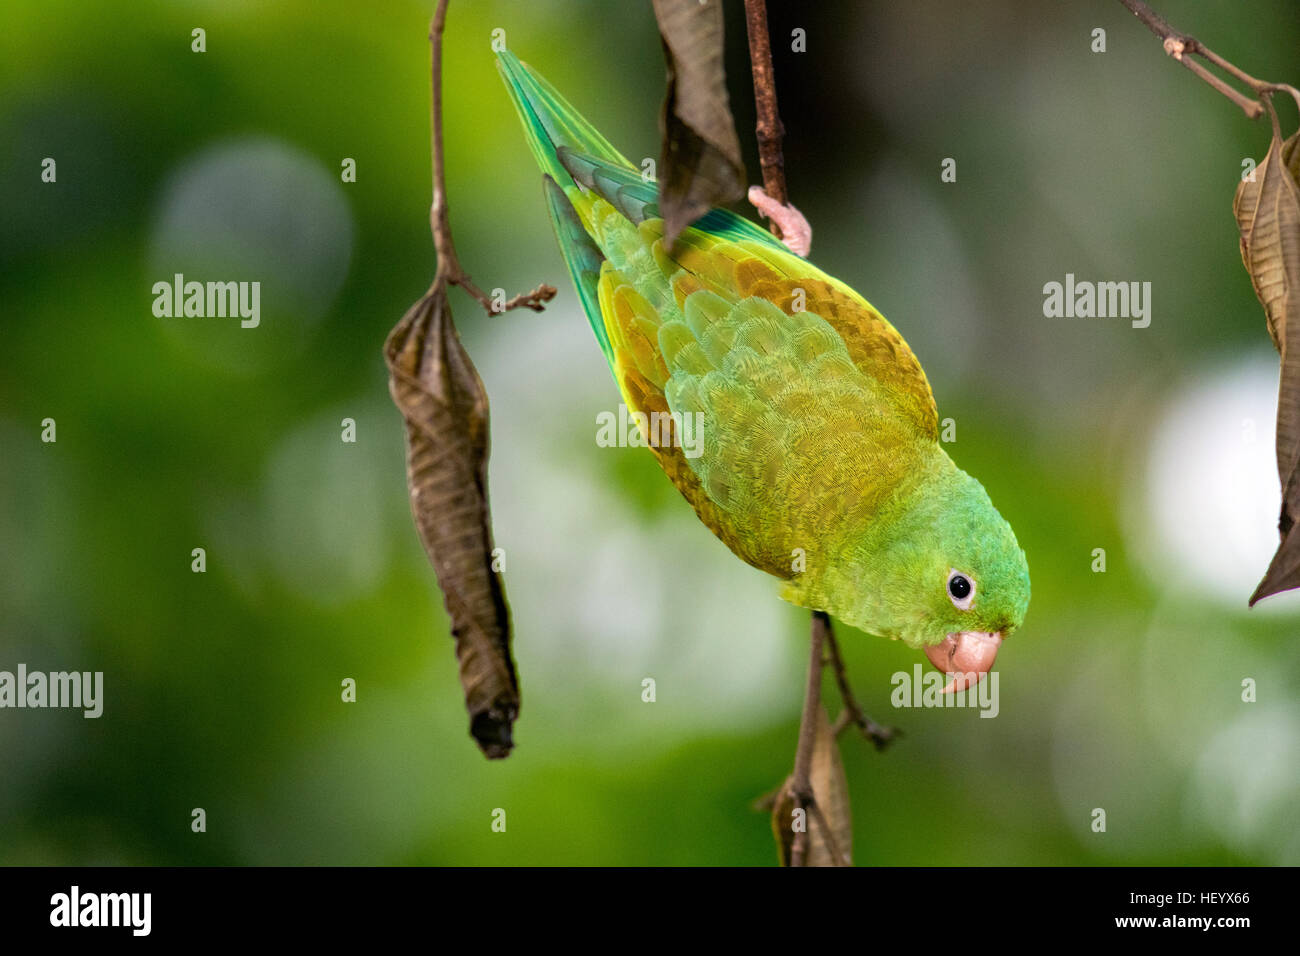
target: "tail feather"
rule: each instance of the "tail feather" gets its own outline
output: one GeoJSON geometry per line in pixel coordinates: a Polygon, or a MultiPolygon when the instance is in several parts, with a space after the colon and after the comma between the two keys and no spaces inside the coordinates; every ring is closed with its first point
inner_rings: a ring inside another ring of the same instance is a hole
{"type": "Polygon", "coordinates": [[[542,171],[548,210],[561,252],[590,324],[613,372],[615,361],[613,351],[600,309],[597,286],[604,255],[589,234],[582,212],[591,204],[581,202],[580,186],[566,167],[561,154],[579,153],[615,167],[635,168],[543,78],[507,50],[498,51],[497,64],[522,123],[530,150],[542,171]]]}
{"type": "Polygon", "coordinates": [[[562,187],[573,185],[573,179],[559,159],[557,151],[562,147],[598,158],[617,165],[634,168],[603,136],[542,77],[506,49],[497,53],[497,65],[504,78],[525,130],[530,148],[540,168],[562,187]]]}
{"type": "MultiPolygon", "coordinates": [[[[617,380],[614,352],[601,310],[597,286],[606,255],[592,236],[597,232],[589,218],[597,197],[610,204],[634,226],[659,216],[657,184],[644,178],[639,170],[611,145],[556,89],[507,49],[497,53],[497,65],[523,125],[529,148],[542,171],[547,205],[561,253],[595,335],[617,380]]],[[[776,239],[755,224],[724,209],[713,209],[695,225],[715,237],[733,240],[752,239],[784,250],[776,239]]],[[[618,250],[610,249],[616,262],[620,258],[618,250]]]]}

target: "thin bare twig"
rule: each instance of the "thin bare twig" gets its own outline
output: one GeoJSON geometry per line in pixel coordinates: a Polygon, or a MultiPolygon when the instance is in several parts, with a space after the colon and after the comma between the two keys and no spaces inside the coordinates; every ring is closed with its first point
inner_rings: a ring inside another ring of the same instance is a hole
{"type": "Polygon", "coordinates": [[[832,728],[832,733],[836,738],[850,725],[856,725],[864,737],[871,740],[877,751],[882,751],[897,737],[903,735],[899,729],[878,724],[867,715],[858,703],[848,681],[846,669],[829,619],[826,626],[826,641],[829,658],[844,707],[832,728]]]}
{"type": "MultiPolygon", "coordinates": [[[[788,204],[788,194],[784,171],[783,140],[785,130],[778,111],[765,0],[745,0],[746,21],[757,116],[756,130],[764,189],[768,196],[783,205],[788,204]]],[[[781,238],[781,230],[774,222],[771,227],[774,234],[781,238]]]]}
{"type": "Polygon", "coordinates": [[[1142,0],[1119,0],[1125,6],[1161,40],[1165,52],[1235,104],[1251,119],[1259,118],[1264,112],[1263,100],[1275,92],[1289,92],[1300,108],[1300,91],[1290,85],[1269,83],[1255,78],[1222,57],[1193,37],[1177,30],[1142,0]],[[1253,98],[1244,94],[1194,60],[1192,56],[1198,56],[1250,88],[1254,94],[1253,98]]]}
{"type": "Polygon", "coordinates": [[[441,283],[459,286],[480,303],[491,315],[522,307],[538,312],[545,310],[544,304],[556,295],[556,287],[543,283],[531,291],[514,296],[499,306],[471,281],[461,264],[456,252],[449,222],[442,129],[442,41],[449,0],[439,0],[430,28],[429,37],[431,48],[431,147],[433,194],[430,215],[430,224],[438,259],[434,287],[441,283]]]}
{"type": "Polygon", "coordinates": [[[804,810],[804,829],[795,833],[791,854],[791,867],[805,866],[809,844],[809,820],[815,801],[811,783],[811,766],[815,742],[817,719],[820,706],[820,688],[824,664],[823,653],[824,637],[830,626],[829,618],[823,611],[813,611],[812,616],[809,665],[793,773],[789,784],[796,809],[804,810]]]}

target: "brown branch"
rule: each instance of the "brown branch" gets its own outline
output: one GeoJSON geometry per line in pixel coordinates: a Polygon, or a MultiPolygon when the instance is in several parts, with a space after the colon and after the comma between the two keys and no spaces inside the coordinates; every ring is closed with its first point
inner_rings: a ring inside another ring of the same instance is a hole
{"type": "Polygon", "coordinates": [[[430,28],[429,37],[431,48],[431,149],[433,194],[430,215],[430,223],[438,261],[434,285],[447,284],[459,286],[480,303],[492,315],[522,306],[539,312],[544,310],[544,303],[556,296],[556,288],[544,282],[532,291],[514,296],[499,307],[484,292],[471,282],[457,255],[449,222],[442,127],[442,42],[449,0],[439,0],[430,28]]]}
{"type": "Polygon", "coordinates": [[[811,640],[809,669],[796,752],[794,772],[778,787],[755,799],[750,806],[757,811],[772,811],[785,793],[789,793],[794,808],[805,810],[805,832],[795,834],[790,857],[790,866],[806,866],[810,819],[816,818],[826,836],[828,850],[838,865],[851,865],[837,847],[830,827],[816,801],[810,778],[812,754],[816,738],[817,711],[821,705],[821,678],[826,665],[831,664],[844,707],[830,731],[835,739],[850,725],[856,725],[879,752],[903,733],[899,729],[880,725],[867,716],[858,703],[847,678],[847,672],[836,641],[830,617],[823,611],[812,611],[811,640]]]}
{"type": "Polygon", "coordinates": [[[1263,100],[1275,92],[1289,92],[1300,107],[1300,91],[1286,84],[1275,84],[1257,79],[1217,54],[1195,38],[1177,30],[1142,0],[1119,0],[1125,6],[1161,40],[1165,52],[1235,104],[1251,119],[1259,118],[1264,112],[1263,100]],[[1198,56],[1250,88],[1254,94],[1253,98],[1244,94],[1194,60],[1192,56],[1198,56]]]}
{"type": "MultiPolygon", "coordinates": [[[[788,192],[785,178],[782,142],[785,132],[778,111],[765,0],[745,0],[746,21],[757,116],[756,130],[764,189],[768,196],[783,205],[788,204],[788,192]]],[[[781,237],[780,228],[774,222],[771,227],[774,234],[781,237]]]]}
{"type": "Polygon", "coordinates": [[[813,611],[811,618],[810,655],[803,707],[793,772],[789,784],[795,808],[804,810],[804,829],[795,833],[791,854],[791,867],[804,867],[807,857],[810,833],[810,818],[815,806],[810,773],[816,734],[817,717],[820,706],[820,688],[824,664],[823,651],[824,638],[830,627],[829,617],[823,611],[813,611]]]}

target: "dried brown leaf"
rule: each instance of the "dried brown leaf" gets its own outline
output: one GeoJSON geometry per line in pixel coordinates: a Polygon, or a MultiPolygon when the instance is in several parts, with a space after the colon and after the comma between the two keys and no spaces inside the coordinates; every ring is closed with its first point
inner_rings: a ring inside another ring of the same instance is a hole
{"type": "Polygon", "coordinates": [[[1249,602],[1252,606],[1262,598],[1300,586],[1300,531],[1295,530],[1300,510],[1300,348],[1288,348],[1288,343],[1300,344],[1300,183],[1300,153],[1297,149],[1297,135],[1283,142],[1274,117],[1274,134],[1268,154],[1255,170],[1254,181],[1241,181],[1232,204],[1239,228],[1241,256],[1264,310],[1269,334],[1282,357],[1275,448],[1283,497],[1279,525],[1281,542],[1267,571],[1249,602]]]}
{"type": "Polygon", "coordinates": [[[777,844],[780,866],[787,867],[791,865],[795,835],[794,826],[796,805],[792,788],[793,777],[787,777],[776,794],[772,805],[771,818],[772,831],[777,844]]]}
{"type": "Polygon", "coordinates": [[[513,745],[512,726],[521,705],[518,684],[510,649],[510,620],[500,574],[492,569],[493,543],[487,490],[487,465],[489,450],[488,401],[485,389],[456,331],[441,281],[407,311],[387,339],[384,351],[390,374],[390,393],[406,421],[408,485],[416,528],[437,575],[451,621],[471,733],[488,758],[507,757],[513,745]]]}
{"type": "MultiPolygon", "coordinates": [[[[806,862],[807,866],[851,866],[852,852],[852,823],[847,781],[837,742],[824,708],[819,707],[810,773],[810,779],[816,808],[806,812],[809,841],[806,862]]],[[[792,778],[787,778],[773,803],[772,824],[782,866],[789,866],[793,853],[795,799],[791,788],[792,778]]]]}
{"type": "Polygon", "coordinates": [[[654,0],[653,5],[662,40],[667,66],[667,90],[662,112],[663,148],[659,172],[660,206],[669,245],[682,230],[713,207],[737,200],[744,194],[745,175],[739,140],[729,106],[725,80],[722,3],[696,0],[654,0]]]}
{"type": "Polygon", "coordinates": [[[824,708],[820,708],[811,765],[810,778],[819,813],[814,813],[810,831],[809,866],[837,866],[850,864],[852,851],[852,823],[847,781],[837,741],[824,708]]]}

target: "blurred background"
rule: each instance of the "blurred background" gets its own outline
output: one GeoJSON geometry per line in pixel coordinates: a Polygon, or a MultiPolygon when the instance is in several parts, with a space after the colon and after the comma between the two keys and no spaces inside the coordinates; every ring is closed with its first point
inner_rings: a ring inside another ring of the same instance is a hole
{"type": "MultiPolygon", "coordinates": [[[[104,713],[0,710],[0,864],[772,864],[769,821],[749,806],[791,768],[806,655],[807,617],[708,534],[644,450],[596,446],[596,416],[620,400],[555,251],[537,175],[492,62],[492,30],[548,77],[633,160],[656,155],[664,65],[649,4],[562,0],[452,2],[446,45],[446,138],[452,223],[462,260],[481,286],[519,291],[549,280],[562,290],[549,310],[491,317],[453,291],[458,326],[492,397],[491,491],[497,541],[504,549],[524,702],[512,757],[489,764],[470,740],[442,600],[408,514],[401,419],[387,396],[382,339],[430,282],[427,3],[81,3],[17,0],[0,15],[0,669],[104,671],[104,713]],[[154,318],[152,285],[174,275],[262,281],[262,321],[154,318]],[[42,419],[57,420],[57,443],[40,441],[42,419]],[[43,158],[57,159],[57,183],[41,182],[43,158]],[[190,571],[195,547],[207,549],[207,573],[190,571]],[[206,809],[207,833],[190,831],[194,807],[206,809]],[[341,702],[343,679],[357,681],[357,703],[341,702]],[[507,810],[507,832],[491,832],[493,809],[507,810]],[[343,418],[356,420],[356,443],[341,442],[343,418]],[[641,702],[643,679],[657,681],[656,703],[641,702]],[[190,51],[195,27],[206,30],[206,53],[190,51]]],[[[1245,608],[1274,548],[1279,491],[1272,451],[1277,362],[1239,253],[1231,202],[1246,157],[1263,158],[1270,132],[1175,64],[1116,0],[770,4],[791,197],[815,226],[812,260],[864,293],[909,338],[958,434],[950,454],[983,482],[1027,549],[1034,586],[1029,617],[1000,654],[1000,714],[890,708],[890,678],[922,655],[841,626],[839,633],[860,700],[906,735],[886,754],[844,737],[859,864],[1300,864],[1300,599],[1290,594],[1245,608]],[[1043,317],[1043,285],[1077,279],[1152,283],[1152,323],[1043,317]],[[1091,832],[1093,808],[1107,810],[1107,833],[1091,832]],[[946,157],[957,159],[957,182],[940,182],[946,157]]],[[[1300,82],[1300,11],[1292,0],[1159,0],[1159,12],[1259,78],[1300,82]]],[[[740,2],[727,0],[730,83],[751,181],[759,179],[740,2]]]]}

